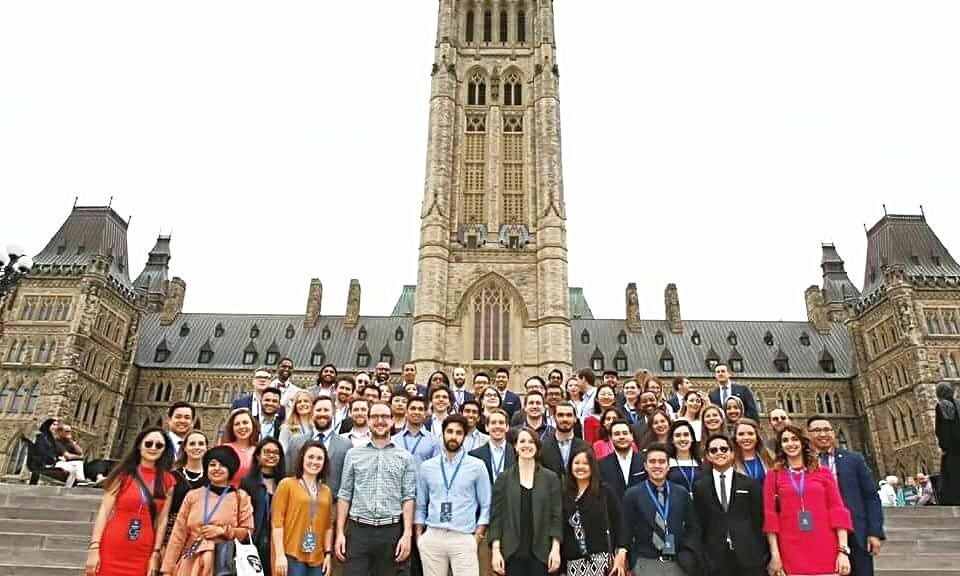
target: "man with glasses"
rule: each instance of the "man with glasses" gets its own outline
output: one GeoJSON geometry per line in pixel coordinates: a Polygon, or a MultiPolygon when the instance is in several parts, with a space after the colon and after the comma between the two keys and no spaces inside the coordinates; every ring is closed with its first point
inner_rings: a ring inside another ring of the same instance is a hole
{"type": "Polygon", "coordinates": [[[762,486],[752,478],[733,470],[734,457],[732,444],[727,436],[716,434],[709,437],[706,442],[707,458],[711,465],[711,472],[702,476],[694,488],[694,505],[703,535],[703,555],[707,576],[759,576],[764,573],[766,562],[766,545],[762,531],[764,518],[762,486]]]}
{"type": "Polygon", "coordinates": [[[475,398],[481,398],[484,392],[490,385],[490,378],[488,374],[484,372],[478,372],[473,379],[473,394],[475,398]]]}
{"type": "Polygon", "coordinates": [[[783,408],[775,408],[769,412],[768,419],[773,432],[772,437],[767,440],[767,446],[772,452],[776,452],[776,447],[779,442],[778,440],[780,432],[792,423],[788,414],[783,408]]]}
{"type": "MultiPolygon", "coordinates": [[[[252,382],[252,393],[244,395],[234,401],[231,407],[231,411],[242,408],[250,410],[253,418],[260,418],[262,414],[261,401],[262,395],[264,391],[271,387],[271,372],[267,369],[262,367],[255,369],[252,382]]],[[[282,423],[285,418],[285,410],[281,404],[277,415],[282,423]]],[[[175,444],[174,446],[175,450],[179,444],[175,444]]]]}
{"type": "Polygon", "coordinates": [[[872,576],[874,572],[873,557],[879,554],[881,549],[881,541],[885,538],[881,502],[870,472],[862,455],[858,453],[836,448],[835,433],[831,423],[827,418],[818,415],[807,419],[807,431],[810,436],[813,449],[818,452],[821,466],[830,470],[836,478],[845,504],[853,519],[854,532],[849,535],[851,572],[852,576],[872,576]]]}

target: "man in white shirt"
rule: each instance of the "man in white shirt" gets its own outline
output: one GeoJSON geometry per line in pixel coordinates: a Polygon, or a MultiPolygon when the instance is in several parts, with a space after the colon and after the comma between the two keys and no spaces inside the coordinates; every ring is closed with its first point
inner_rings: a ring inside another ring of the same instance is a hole
{"type": "Polygon", "coordinates": [[[340,435],[352,442],[354,447],[359,447],[366,446],[370,441],[370,431],[368,425],[369,405],[366,399],[360,398],[355,398],[350,405],[350,419],[352,423],[351,430],[340,435]]]}
{"type": "Polygon", "coordinates": [[[577,378],[581,393],[581,398],[580,409],[578,415],[579,419],[582,425],[585,419],[592,414],[594,407],[594,403],[597,390],[595,386],[595,373],[589,368],[583,368],[578,371],[577,378]]]}
{"type": "MultiPolygon", "coordinates": [[[[509,417],[506,411],[500,408],[494,408],[487,416],[486,428],[490,435],[487,443],[469,452],[471,456],[478,458],[484,462],[492,486],[500,475],[516,463],[516,457],[513,447],[507,442],[508,422],[509,417]]],[[[486,545],[480,545],[477,550],[481,576],[491,576],[492,572],[490,547],[486,545]]],[[[469,408],[471,404],[466,404],[464,408],[469,408]]]]}
{"type": "Polygon", "coordinates": [[[179,401],[172,404],[168,410],[167,428],[168,430],[167,435],[174,453],[175,457],[179,456],[182,444],[186,437],[193,429],[193,424],[195,417],[195,410],[193,406],[186,402],[179,401]]]}
{"type": "Polygon", "coordinates": [[[260,435],[259,440],[263,440],[267,438],[279,438],[280,429],[283,423],[280,414],[281,393],[275,388],[269,387],[262,392],[260,399],[260,414],[256,417],[259,422],[260,435]]]}
{"type": "Polygon", "coordinates": [[[468,400],[461,406],[460,411],[462,415],[466,418],[468,425],[463,445],[464,448],[469,452],[486,444],[489,440],[489,436],[479,431],[476,426],[480,419],[481,411],[481,405],[475,400],[468,400]]]}
{"type": "Polygon", "coordinates": [[[630,426],[625,420],[618,420],[611,425],[610,434],[614,452],[608,455],[599,461],[599,468],[602,478],[611,488],[617,496],[621,502],[628,489],[642,482],[646,476],[643,464],[643,456],[634,450],[634,435],[630,426]]]}
{"type": "Polygon", "coordinates": [[[454,411],[459,411],[466,401],[474,399],[474,394],[465,389],[466,379],[466,371],[463,367],[458,367],[453,370],[452,395],[452,400],[454,407],[454,411]]]}
{"type": "Polygon", "coordinates": [[[451,412],[451,402],[449,389],[441,385],[430,390],[429,397],[431,415],[426,427],[439,439],[442,438],[442,424],[444,420],[451,412]]]}
{"type": "Polygon", "coordinates": [[[279,363],[277,373],[277,378],[271,382],[271,386],[281,391],[281,405],[287,409],[293,409],[292,404],[293,397],[302,389],[296,386],[291,379],[294,368],[293,360],[288,357],[282,357],[279,363]]]}

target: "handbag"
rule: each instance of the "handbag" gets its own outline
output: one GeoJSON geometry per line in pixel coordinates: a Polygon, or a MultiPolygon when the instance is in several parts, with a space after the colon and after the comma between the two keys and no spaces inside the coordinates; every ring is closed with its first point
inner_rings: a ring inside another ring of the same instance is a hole
{"type": "MultiPolygon", "coordinates": [[[[248,543],[244,543],[239,540],[235,539],[215,544],[213,576],[256,576],[264,574],[263,566],[256,547],[252,542],[252,537],[248,535],[248,543]]],[[[240,522],[240,501],[239,492],[237,492],[237,527],[240,522]]]]}

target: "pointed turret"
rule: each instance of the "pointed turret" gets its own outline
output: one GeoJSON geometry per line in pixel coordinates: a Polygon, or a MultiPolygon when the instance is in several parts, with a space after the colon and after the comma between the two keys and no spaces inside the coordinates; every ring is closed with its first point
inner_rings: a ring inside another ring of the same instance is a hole
{"type": "Polygon", "coordinates": [[[169,262],[171,258],[170,246],[171,236],[159,235],[154,246],[149,253],[147,262],[143,270],[133,283],[139,302],[149,309],[155,311],[160,309],[168,291],[168,282],[169,262]]]}
{"type": "Polygon", "coordinates": [[[902,266],[904,277],[932,280],[960,277],[960,264],[953,258],[928,224],[924,215],[891,215],[885,216],[867,232],[868,243],[866,259],[863,295],[867,296],[885,284],[884,268],[896,265],[902,266]]]}

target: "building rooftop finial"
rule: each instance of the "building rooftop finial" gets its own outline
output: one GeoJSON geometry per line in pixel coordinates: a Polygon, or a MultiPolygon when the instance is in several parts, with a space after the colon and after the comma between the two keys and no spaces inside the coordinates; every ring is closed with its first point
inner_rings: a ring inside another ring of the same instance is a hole
{"type": "Polygon", "coordinates": [[[888,215],[887,210],[885,203],[883,203],[882,206],[884,211],[884,215],[886,216],[888,215]]]}
{"type": "Polygon", "coordinates": [[[924,209],[922,204],[920,204],[921,219],[922,217],[925,222],[925,214],[924,209]]]}

